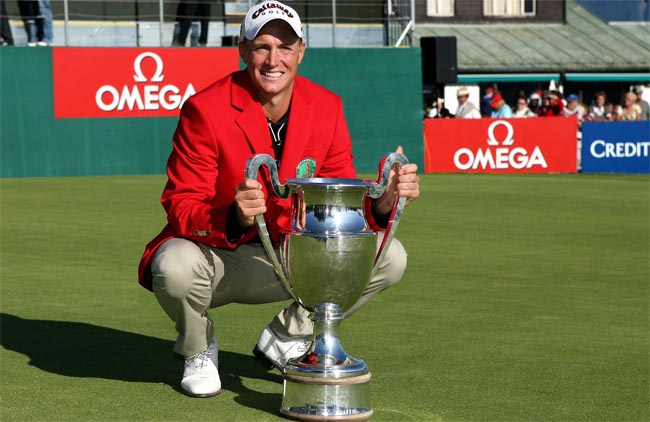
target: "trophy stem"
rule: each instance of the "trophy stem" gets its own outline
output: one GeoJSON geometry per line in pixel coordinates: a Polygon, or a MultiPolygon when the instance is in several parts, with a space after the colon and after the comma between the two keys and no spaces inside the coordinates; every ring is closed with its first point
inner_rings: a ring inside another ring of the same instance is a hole
{"type": "Polygon", "coordinates": [[[292,418],[300,420],[367,420],[374,414],[370,405],[370,381],[371,375],[364,361],[350,356],[345,352],[338,338],[337,329],[344,316],[338,305],[327,303],[317,305],[311,317],[314,324],[314,337],[312,345],[308,353],[300,358],[289,361],[284,371],[284,392],[281,413],[292,418]]]}

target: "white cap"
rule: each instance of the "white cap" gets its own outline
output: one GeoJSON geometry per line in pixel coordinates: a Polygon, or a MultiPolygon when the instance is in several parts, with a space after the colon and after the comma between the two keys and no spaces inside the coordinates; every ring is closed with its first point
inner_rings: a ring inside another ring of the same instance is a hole
{"type": "Polygon", "coordinates": [[[300,18],[294,9],[284,4],[277,1],[266,1],[253,6],[248,12],[242,24],[240,32],[240,39],[254,40],[257,35],[264,25],[273,20],[279,19],[288,23],[299,38],[303,37],[300,18]]]}

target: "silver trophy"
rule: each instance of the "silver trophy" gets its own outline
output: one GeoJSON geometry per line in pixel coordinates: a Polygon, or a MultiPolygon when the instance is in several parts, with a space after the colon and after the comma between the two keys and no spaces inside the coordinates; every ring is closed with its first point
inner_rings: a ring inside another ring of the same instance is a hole
{"type": "Polygon", "coordinates": [[[302,178],[288,179],[284,185],[280,184],[274,159],[266,154],[254,155],[246,164],[246,178],[257,180],[260,165],[268,167],[274,194],[280,198],[292,198],[291,228],[280,233],[277,251],[273,247],[263,215],[256,216],[257,229],[266,252],[283,284],[297,302],[311,313],[314,329],[312,345],[306,354],[287,363],[283,371],[284,387],[281,413],[291,418],[301,420],[365,420],[373,415],[370,403],[370,385],[371,373],[363,360],[349,356],[339,342],[337,328],[352,306],[359,300],[382,260],[393,237],[405,205],[406,197],[396,198],[385,235],[378,248],[378,233],[369,227],[364,214],[364,197],[378,198],[385,191],[391,169],[395,165],[405,166],[409,162],[403,154],[392,153],[385,156],[380,168],[379,182],[369,182],[356,179],[328,178],[302,178]]]}

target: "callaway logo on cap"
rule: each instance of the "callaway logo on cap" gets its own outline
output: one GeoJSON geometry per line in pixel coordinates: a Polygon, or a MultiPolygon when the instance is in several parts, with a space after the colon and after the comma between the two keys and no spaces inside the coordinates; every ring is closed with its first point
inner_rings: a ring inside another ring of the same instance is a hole
{"type": "Polygon", "coordinates": [[[302,38],[301,22],[299,16],[293,8],[276,1],[266,1],[252,7],[248,12],[241,27],[240,38],[245,38],[251,40],[255,38],[264,25],[273,20],[279,19],[288,23],[299,38],[302,38]]]}

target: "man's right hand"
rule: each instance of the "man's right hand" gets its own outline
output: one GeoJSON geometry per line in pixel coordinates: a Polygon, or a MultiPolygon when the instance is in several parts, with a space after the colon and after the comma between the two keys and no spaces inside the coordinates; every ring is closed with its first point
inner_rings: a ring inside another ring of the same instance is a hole
{"type": "Polygon", "coordinates": [[[246,179],[235,188],[235,201],[238,223],[245,228],[251,227],[254,223],[255,216],[266,212],[265,198],[262,190],[262,186],[258,181],[250,179],[246,179]]]}

